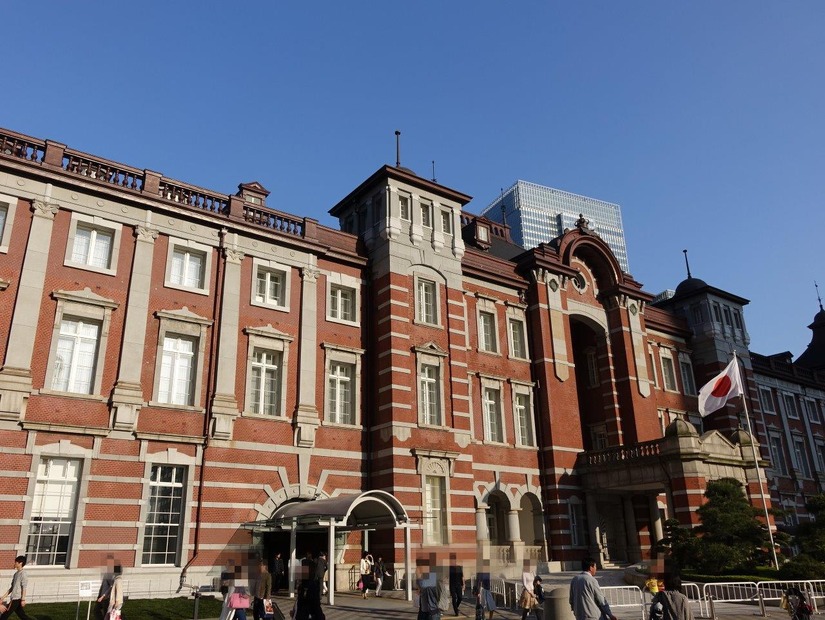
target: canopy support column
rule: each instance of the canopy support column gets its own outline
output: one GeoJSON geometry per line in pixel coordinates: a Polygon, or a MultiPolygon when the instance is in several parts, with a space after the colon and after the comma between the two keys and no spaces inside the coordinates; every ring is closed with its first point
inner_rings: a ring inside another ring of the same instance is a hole
{"type": "Polygon", "coordinates": [[[329,522],[328,539],[328,606],[334,606],[335,592],[335,520],[331,518],[329,522]]]}
{"type": "Polygon", "coordinates": [[[292,520],[290,534],[290,549],[289,572],[288,570],[289,578],[289,598],[295,598],[295,582],[296,560],[296,537],[297,521],[294,517],[292,520]]]}
{"type": "Polygon", "coordinates": [[[412,593],[411,555],[411,547],[410,524],[408,520],[404,525],[405,547],[405,554],[404,558],[406,578],[406,600],[411,602],[413,600],[412,593]]]}

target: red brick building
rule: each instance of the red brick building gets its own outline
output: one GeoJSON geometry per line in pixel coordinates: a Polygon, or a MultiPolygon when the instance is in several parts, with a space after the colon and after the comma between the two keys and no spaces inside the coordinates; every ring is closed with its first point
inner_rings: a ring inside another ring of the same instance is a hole
{"type": "Polygon", "coordinates": [[[332,547],[340,582],[366,545],[399,568],[410,555],[456,553],[469,568],[484,558],[505,573],[526,558],[554,569],[571,567],[588,552],[609,563],[646,558],[666,515],[692,523],[707,480],[726,475],[742,480],[759,504],[751,447],[722,411],[715,432],[696,433],[696,379],[706,380],[728,362],[721,356],[696,358],[696,336],[675,297],[661,308],[619,264],[585,219],[554,242],[526,252],[509,241],[507,228],[464,211],[470,197],[398,167],[382,167],[330,210],[341,231],[281,211],[260,183],[241,184],[236,195],[225,195],[17,133],[0,129],[0,477],[0,566],[27,552],[34,574],[53,584],[94,575],[110,552],[121,560],[132,583],[172,591],[184,569],[190,583],[209,583],[228,556],[251,549],[265,555],[332,547]]]}

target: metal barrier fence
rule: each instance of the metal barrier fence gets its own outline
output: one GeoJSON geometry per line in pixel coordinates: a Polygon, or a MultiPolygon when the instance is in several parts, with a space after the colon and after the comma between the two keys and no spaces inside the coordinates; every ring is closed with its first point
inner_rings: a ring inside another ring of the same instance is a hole
{"type": "Polygon", "coordinates": [[[646,603],[641,589],[637,586],[607,586],[600,588],[612,610],[619,608],[635,608],[638,610],[641,620],[645,620],[646,603]]]}

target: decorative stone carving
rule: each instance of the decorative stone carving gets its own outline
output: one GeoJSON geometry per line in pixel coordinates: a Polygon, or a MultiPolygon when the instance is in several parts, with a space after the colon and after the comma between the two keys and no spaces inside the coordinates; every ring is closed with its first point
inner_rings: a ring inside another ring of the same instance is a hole
{"type": "Polygon", "coordinates": [[[138,225],[135,230],[135,235],[139,241],[145,241],[143,242],[153,243],[157,239],[158,235],[158,231],[154,229],[142,225],[138,225]]]}
{"type": "Polygon", "coordinates": [[[320,270],[316,268],[312,267],[305,267],[301,269],[301,275],[303,280],[309,283],[316,283],[317,279],[320,274],[320,270]]]}
{"type": "Polygon", "coordinates": [[[238,250],[227,248],[226,247],[224,251],[227,262],[235,264],[240,264],[245,256],[245,254],[238,250]]]}
{"type": "Polygon", "coordinates": [[[47,203],[39,200],[34,202],[33,207],[34,215],[38,217],[43,217],[52,221],[59,210],[59,205],[56,203],[47,203]]]}

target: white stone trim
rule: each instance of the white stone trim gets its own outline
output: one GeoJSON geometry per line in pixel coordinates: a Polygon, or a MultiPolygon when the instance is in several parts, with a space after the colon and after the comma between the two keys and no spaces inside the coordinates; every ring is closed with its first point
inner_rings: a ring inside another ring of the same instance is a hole
{"type": "Polygon", "coordinates": [[[289,312],[291,300],[292,267],[276,261],[253,257],[252,266],[252,279],[250,295],[250,302],[252,306],[262,307],[284,312],[289,312]],[[259,270],[275,271],[280,272],[284,275],[284,301],[283,305],[279,305],[257,300],[257,279],[259,270]]]}
{"type": "Polygon", "coordinates": [[[245,397],[242,415],[265,419],[287,419],[286,404],[287,370],[289,366],[289,345],[295,338],[274,328],[270,324],[264,327],[246,327],[242,330],[248,337],[246,368],[245,397]],[[252,384],[251,380],[252,374],[253,354],[255,348],[277,351],[281,353],[280,384],[279,388],[280,394],[279,412],[276,416],[260,413],[254,413],[249,406],[252,399],[252,384]]]}
{"type": "Polygon", "coordinates": [[[210,287],[211,277],[213,248],[209,246],[190,240],[169,236],[168,240],[167,257],[165,269],[164,287],[187,291],[207,296],[210,294],[210,287]],[[176,248],[181,248],[202,254],[204,258],[203,283],[203,287],[192,287],[173,283],[171,280],[172,258],[176,248]]]}
{"type": "Polygon", "coordinates": [[[5,223],[3,228],[0,232],[0,253],[7,253],[12,234],[18,202],[18,198],[10,195],[0,194],[0,207],[4,207],[6,211],[5,223]]]}
{"type": "Polygon", "coordinates": [[[92,216],[72,211],[64,260],[64,266],[111,275],[116,275],[122,235],[122,224],[110,221],[98,216],[92,216]],[[77,230],[79,222],[90,228],[112,232],[112,243],[109,256],[109,268],[103,268],[83,263],[77,263],[72,260],[73,251],[77,230]]]}

